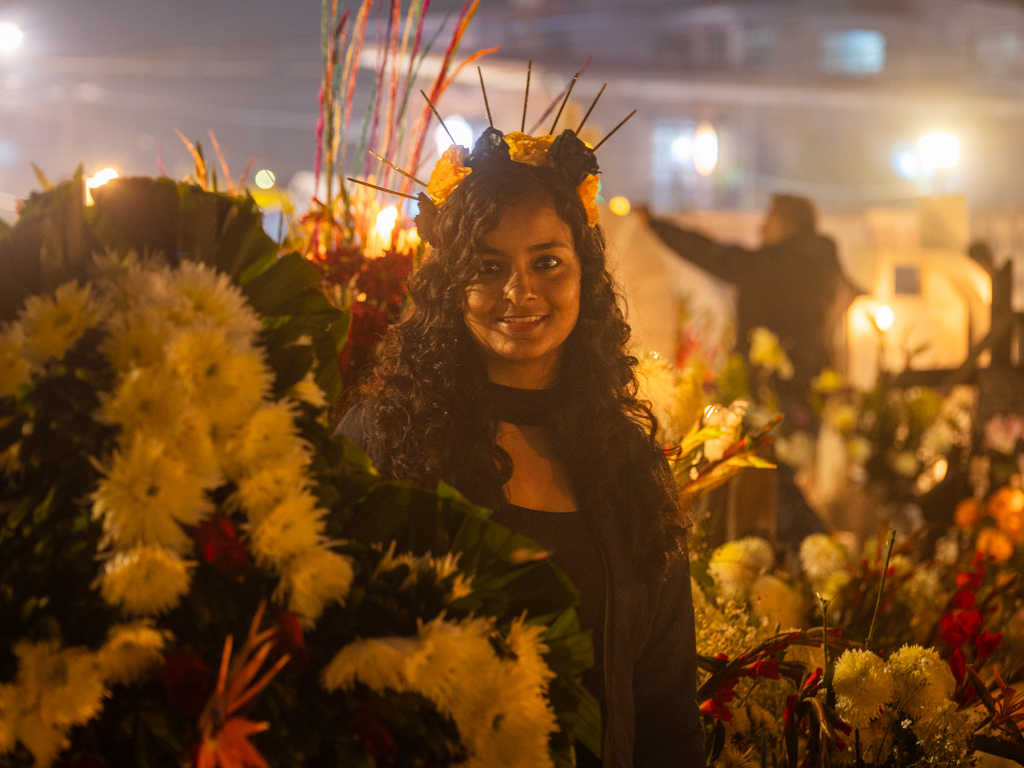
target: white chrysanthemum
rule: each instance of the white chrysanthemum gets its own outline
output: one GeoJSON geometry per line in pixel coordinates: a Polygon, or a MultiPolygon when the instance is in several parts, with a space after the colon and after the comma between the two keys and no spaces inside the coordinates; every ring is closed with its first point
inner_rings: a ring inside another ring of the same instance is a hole
{"type": "Polygon", "coordinates": [[[309,493],[292,495],[280,504],[251,529],[249,538],[254,559],[262,566],[275,568],[281,567],[291,559],[318,547],[324,528],[324,512],[316,507],[316,499],[309,493]]]}
{"type": "Polygon", "coordinates": [[[836,699],[836,711],[846,722],[855,727],[862,727],[879,714],[883,706],[894,697],[895,685],[892,671],[880,657],[869,651],[852,649],[844,652],[836,662],[833,683],[836,699]]]}
{"type": "Polygon", "coordinates": [[[290,405],[286,402],[265,404],[256,410],[227,447],[227,452],[231,465],[230,470],[234,476],[255,473],[264,468],[278,466],[284,463],[307,463],[308,448],[299,436],[295,421],[295,415],[290,405]]]}
{"type": "Polygon", "coordinates": [[[288,392],[288,396],[294,400],[300,402],[304,402],[317,408],[324,408],[327,404],[327,399],[326,395],[316,382],[312,372],[307,372],[304,378],[291,387],[288,392]]]}
{"type": "Polygon", "coordinates": [[[173,319],[183,326],[189,325],[198,326],[211,325],[220,330],[236,352],[243,354],[251,352],[254,340],[263,327],[258,315],[247,302],[241,291],[231,283],[229,277],[195,261],[183,261],[177,270],[171,272],[170,289],[177,292],[187,300],[178,311],[172,314],[173,319]]]}
{"type": "Polygon", "coordinates": [[[892,670],[895,684],[895,696],[897,705],[914,719],[931,718],[937,711],[940,705],[951,697],[956,687],[955,679],[948,665],[934,649],[915,645],[905,645],[889,657],[888,664],[892,670]]]}
{"type": "Polygon", "coordinates": [[[297,460],[263,468],[253,475],[237,479],[238,489],[231,502],[244,511],[252,523],[256,524],[283,502],[294,495],[308,492],[310,485],[304,461],[296,458],[297,460]]]}
{"type": "Polygon", "coordinates": [[[321,676],[322,684],[327,691],[349,690],[358,682],[381,694],[388,690],[399,692],[410,690],[410,668],[418,665],[417,658],[423,656],[425,652],[420,639],[415,637],[386,637],[355,640],[342,648],[324,669],[321,676]]]}
{"type": "Polygon", "coordinates": [[[743,420],[749,404],[746,400],[735,400],[726,408],[716,405],[710,406],[704,410],[704,422],[705,426],[717,427],[721,432],[719,437],[706,441],[704,445],[704,454],[708,461],[716,461],[722,458],[725,451],[739,439],[742,428],[743,420]]]}
{"type": "Polygon", "coordinates": [[[750,590],[749,601],[754,613],[763,624],[773,628],[777,626],[782,630],[803,628],[806,623],[807,606],[802,594],[783,579],[771,574],[766,574],[757,578],[750,590]]]}
{"type": "Polygon", "coordinates": [[[287,594],[289,610],[308,626],[312,626],[331,602],[345,603],[354,575],[352,562],[349,557],[318,547],[288,562],[281,575],[281,590],[287,594]]]}
{"type": "Polygon", "coordinates": [[[468,728],[472,715],[486,712],[494,704],[491,700],[496,694],[494,677],[497,673],[496,657],[489,638],[493,630],[492,621],[483,618],[467,619],[455,623],[438,618],[420,628],[419,636],[428,652],[422,665],[417,668],[415,682],[416,690],[436,704],[442,712],[453,716],[466,744],[468,739],[473,739],[476,731],[468,728]]]}
{"type": "Polygon", "coordinates": [[[799,551],[801,565],[805,573],[812,582],[823,582],[835,573],[843,571],[849,562],[849,556],[844,547],[833,537],[826,534],[812,534],[804,539],[801,543],[799,551]]]}
{"type": "Polygon", "coordinates": [[[132,623],[119,625],[112,628],[107,641],[98,652],[98,662],[104,678],[108,685],[130,685],[138,682],[160,665],[164,657],[164,651],[171,638],[169,631],[156,629],[151,621],[144,620],[132,623]]]}
{"type": "Polygon", "coordinates": [[[162,256],[139,255],[136,251],[128,251],[123,254],[108,249],[103,253],[94,253],[90,280],[100,291],[113,313],[122,314],[134,312],[141,308],[162,307],[168,303],[169,294],[167,280],[168,269],[162,256]]]}
{"type": "Polygon", "coordinates": [[[42,364],[52,359],[60,359],[78,342],[89,328],[97,324],[102,318],[102,309],[93,296],[91,286],[87,285],[81,288],[73,281],[57,287],[53,298],[32,295],[26,299],[24,308],[19,316],[24,332],[24,348],[26,356],[35,363],[42,364]]]}
{"type": "Polygon", "coordinates": [[[21,324],[14,323],[6,326],[0,332],[0,397],[6,397],[16,394],[20,386],[29,381],[30,365],[24,354],[24,333],[21,324]]]}
{"type": "Polygon", "coordinates": [[[175,433],[187,410],[187,403],[182,389],[173,385],[173,380],[165,368],[157,364],[143,368],[133,368],[122,379],[112,394],[103,398],[102,417],[108,422],[122,425],[124,434],[133,435],[137,432],[146,432],[150,434],[171,435],[175,433]]]}
{"type": "Polygon", "coordinates": [[[107,563],[99,580],[100,593],[109,605],[121,606],[127,615],[154,616],[173,610],[190,588],[190,571],[192,566],[173,551],[157,546],[144,546],[125,552],[118,553],[107,563]]]}
{"type": "Polygon", "coordinates": [[[202,477],[190,471],[184,461],[169,454],[164,443],[156,439],[139,436],[130,445],[114,456],[109,470],[93,494],[93,513],[96,518],[102,518],[104,527],[120,547],[148,544],[158,544],[179,551],[187,551],[189,540],[181,525],[195,526],[211,512],[213,507],[205,492],[212,486],[202,477]]]}
{"type": "Polygon", "coordinates": [[[13,650],[19,662],[16,684],[19,706],[22,712],[35,712],[44,724],[65,729],[88,722],[99,713],[107,692],[96,656],[85,648],[75,647],[61,648],[59,642],[53,640],[34,643],[24,640],[15,644],[13,650]]]}

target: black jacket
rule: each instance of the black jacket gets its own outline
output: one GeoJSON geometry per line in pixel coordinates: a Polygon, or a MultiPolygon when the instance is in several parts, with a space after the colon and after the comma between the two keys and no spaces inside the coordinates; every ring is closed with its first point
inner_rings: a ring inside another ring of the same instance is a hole
{"type": "MultiPolygon", "coordinates": [[[[601,545],[605,571],[605,658],[596,662],[603,663],[606,694],[604,705],[603,764],[606,768],[693,768],[705,766],[704,733],[695,699],[697,674],[694,617],[688,559],[685,555],[676,560],[664,582],[655,584],[642,580],[633,566],[631,547],[612,522],[588,515],[601,545]]],[[[360,403],[346,414],[336,431],[366,449],[368,407],[360,403]]]]}
{"type": "Polygon", "coordinates": [[[780,386],[780,395],[801,399],[805,396],[812,378],[830,363],[830,334],[837,297],[845,279],[838,261],[834,242],[829,238],[815,234],[798,235],[752,252],[738,246],[724,246],[697,232],[682,229],[664,220],[651,219],[650,228],[676,253],[710,273],[737,286],[739,293],[737,304],[737,350],[745,354],[749,350],[749,332],[760,325],[776,334],[794,365],[795,373],[793,380],[780,386]]]}

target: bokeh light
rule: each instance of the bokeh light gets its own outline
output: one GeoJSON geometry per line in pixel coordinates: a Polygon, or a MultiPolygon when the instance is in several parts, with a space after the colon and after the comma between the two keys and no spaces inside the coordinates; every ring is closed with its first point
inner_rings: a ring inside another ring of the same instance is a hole
{"type": "Polygon", "coordinates": [[[0,22],[0,54],[9,55],[15,52],[20,46],[24,37],[22,30],[14,24],[9,22],[0,22]]]}
{"type": "Polygon", "coordinates": [[[442,125],[438,125],[434,132],[434,139],[436,143],[438,154],[440,155],[451,145],[453,137],[456,144],[468,148],[472,148],[473,140],[473,130],[470,124],[460,115],[450,115],[444,119],[444,125],[448,128],[447,133],[442,125]],[[451,138],[447,135],[451,132],[451,138]]]}
{"type": "Polygon", "coordinates": [[[884,332],[889,330],[893,325],[895,317],[892,308],[887,305],[883,304],[876,309],[874,315],[874,321],[879,330],[884,332]]]}
{"type": "Polygon", "coordinates": [[[255,184],[262,189],[270,189],[276,184],[276,176],[269,169],[261,169],[255,176],[255,184]]]}
{"type": "Polygon", "coordinates": [[[94,175],[86,179],[86,184],[87,188],[92,189],[105,185],[110,181],[119,177],[119,172],[110,166],[101,170],[94,175]]]}
{"type": "Polygon", "coordinates": [[[927,168],[939,170],[953,168],[958,162],[960,154],[960,143],[956,136],[948,133],[929,133],[920,138],[918,144],[918,150],[923,165],[927,168]]]}
{"type": "Polygon", "coordinates": [[[611,212],[616,215],[621,216],[625,216],[629,213],[631,206],[629,200],[623,196],[615,196],[610,199],[608,205],[611,212]]]}
{"type": "Polygon", "coordinates": [[[713,172],[718,163],[719,151],[719,141],[717,133],[713,126],[707,122],[701,122],[697,127],[693,142],[693,157],[695,170],[702,176],[708,176],[713,172]]]}
{"type": "Polygon", "coordinates": [[[670,145],[670,152],[673,159],[677,162],[681,163],[691,159],[693,152],[693,139],[687,135],[681,135],[674,139],[670,145]]]}

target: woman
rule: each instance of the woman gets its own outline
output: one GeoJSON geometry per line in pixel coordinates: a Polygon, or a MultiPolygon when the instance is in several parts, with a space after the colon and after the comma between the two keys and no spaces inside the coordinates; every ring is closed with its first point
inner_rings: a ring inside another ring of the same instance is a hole
{"type": "MultiPolygon", "coordinates": [[[[583,680],[601,704],[604,718],[603,765],[614,768],[704,765],[703,734],[695,701],[696,672],[693,615],[685,540],[673,478],[654,438],[655,424],[651,410],[636,398],[635,360],[625,351],[630,334],[605,264],[603,235],[595,223],[596,159],[570,130],[554,141],[488,130],[470,154],[453,146],[435,169],[416,224],[435,249],[409,283],[414,306],[389,333],[372,375],[338,429],[367,449],[381,473],[429,487],[444,479],[473,501],[494,509],[494,520],[534,539],[546,549],[581,591],[581,623],[594,631],[596,665],[583,680]]],[[[602,763],[580,747],[580,765],[602,763]]]]}

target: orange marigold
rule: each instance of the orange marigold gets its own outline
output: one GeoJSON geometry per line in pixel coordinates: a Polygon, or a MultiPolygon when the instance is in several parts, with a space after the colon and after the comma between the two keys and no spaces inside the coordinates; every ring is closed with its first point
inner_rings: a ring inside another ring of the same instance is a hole
{"type": "Polygon", "coordinates": [[[452,144],[444,152],[432,171],[426,191],[436,205],[440,206],[454,190],[473,170],[465,165],[469,155],[469,150],[461,146],[452,144]]]}
{"type": "Polygon", "coordinates": [[[988,512],[996,521],[1001,530],[1011,536],[1013,540],[1019,542],[1024,532],[1024,490],[1007,486],[999,489],[993,494],[989,501],[988,512]]]}
{"type": "Polygon", "coordinates": [[[546,135],[534,137],[522,132],[512,132],[504,135],[504,139],[510,148],[510,158],[514,161],[523,163],[537,167],[547,165],[547,151],[554,140],[554,136],[546,135]]]}
{"type": "Polygon", "coordinates": [[[957,527],[964,530],[968,530],[972,528],[976,525],[982,514],[982,508],[979,502],[973,498],[967,498],[959,503],[954,513],[954,522],[957,527]]]}
{"type": "Polygon", "coordinates": [[[584,180],[577,189],[577,193],[582,201],[586,211],[589,225],[593,226],[599,221],[599,214],[596,202],[596,198],[599,186],[599,176],[590,173],[584,180]]]}
{"type": "Polygon", "coordinates": [[[1007,534],[995,528],[986,527],[979,532],[976,542],[976,551],[990,557],[998,563],[1006,563],[1012,555],[1014,550],[1014,543],[1007,534]]]}

